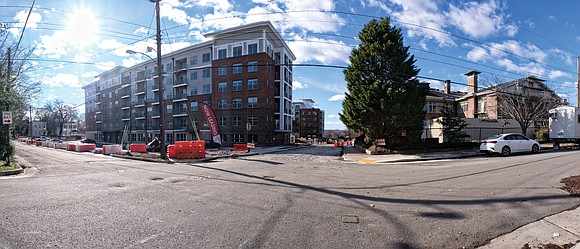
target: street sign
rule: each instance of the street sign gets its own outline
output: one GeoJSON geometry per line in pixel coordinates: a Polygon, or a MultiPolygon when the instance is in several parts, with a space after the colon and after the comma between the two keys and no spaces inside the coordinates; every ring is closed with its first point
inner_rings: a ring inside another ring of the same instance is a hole
{"type": "Polygon", "coordinates": [[[376,145],[382,146],[386,145],[385,139],[377,139],[376,141],[376,145]]]}
{"type": "Polygon", "coordinates": [[[5,124],[12,124],[12,117],[11,112],[2,112],[2,123],[5,124]]]}

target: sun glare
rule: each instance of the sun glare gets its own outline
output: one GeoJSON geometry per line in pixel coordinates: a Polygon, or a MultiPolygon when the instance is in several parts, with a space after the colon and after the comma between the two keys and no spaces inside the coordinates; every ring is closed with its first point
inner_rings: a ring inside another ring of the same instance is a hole
{"type": "Polygon", "coordinates": [[[97,42],[98,40],[99,25],[97,20],[89,10],[81,9],[76,11],[69,15],[67,22],[67,26],[66,31],[68,34],[68,39],[69,43],[78,49],[82,50],[86,48],[87,46],[97,42]]]}

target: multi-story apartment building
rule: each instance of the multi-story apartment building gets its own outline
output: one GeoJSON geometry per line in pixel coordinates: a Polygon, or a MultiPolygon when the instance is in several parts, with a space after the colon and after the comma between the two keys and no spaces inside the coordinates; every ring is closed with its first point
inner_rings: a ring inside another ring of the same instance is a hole
{"type": "Polygon", "coordinates": [[[162,56],[162,67],[163,74],[161,88],[157,82],[157,65],[155,61],[149,60],[128,68],[119,67],[98,75],[98,80],[85,86],[86,106],[86,136],[109,142],[120,142],[124,129],[130,133],[129,140],[133,142],[149,142],[160,134],[159,91],[163,93],[164,124],[167,142],[190,140],[196,139],[192,122],[197,126],[201,139],[210,139],[209,129],[198,107],[198,103],[206,103],[212,107],[219,125],[223,146],[230,146],[235,143],[253,142],[260,146],[288,143],[292,129],[292,63],[296,58],[285,42],[269,22],[257,22],[204,35],[209,40],[162,56]]]}
{"type": "Polygon", "coordinates": [[[315,102],[311,99],[300,99],[302,100],[293,103],[294,109],[294,122],[293,126],[294,132],[298,134],[298,137],[307,139],[322,138],[324,133],[324,125],[325,121],[324,116],[325,115],[323,110],[314,107],[315,102]]]}

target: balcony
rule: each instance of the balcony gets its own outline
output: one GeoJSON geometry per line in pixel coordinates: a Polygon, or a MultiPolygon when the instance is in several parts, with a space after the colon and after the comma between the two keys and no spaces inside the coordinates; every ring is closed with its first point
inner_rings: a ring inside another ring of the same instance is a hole
{"type": "Polygon", "coordinates": [[[146,112],[144,111],[139,111],[135,112],[135,118],[138,119],[144,119],[146,118],[146,114],[145,116],[146,112]]]}
{"type": "Polygon", "coordinates": [[[185,61],[181,62],[176,62],[175,71],[179,71],[186,70],[187,68],[187,62],[185,61]]]}
{"type": "Polygon", "coordinates": [[[144,99],[140,99],[135,102],[135,107],[144,107],[146,103],[146,100],[144,99]]]}
{"type": "Polygon", "coordinates": [[[188,82],[187,83],[187,78],[180,78],[178,79],[173,82],[173,86],[174,88],[177,87],[187,86],[188,82]]]}
{"type": "Polygon", "coordinates": [[[140,71],[142,72],[137,72],[137,74],[135,78],[136,83],[137,82],[140,81],[144,81],[146,80],[145,73],[144,71],[140,71]]]}

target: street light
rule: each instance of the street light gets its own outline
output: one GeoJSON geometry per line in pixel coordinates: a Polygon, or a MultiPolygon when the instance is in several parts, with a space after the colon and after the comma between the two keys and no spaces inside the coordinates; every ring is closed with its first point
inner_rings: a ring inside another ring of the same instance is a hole
{"type": "MultiPolygon", "coordinates": [[[[138,54],[143,55],[147,57],[153,61],[157,66],[158,75],[157,79],[157,83],[159,87],[158,100],[159,98],[159,112],[160,132],[160,136],[159,141],[161,145],[160,148],[160,155],[162,159],[167,159],[166,155],[165,144],[165,139],[164,116],[163,92],[163,84],[160,59],[157,60],[157,61],[147,54],[145,53],[132,50],[126,50],[126,54],[138,54]]],[[[147,135],[146,133],[145,136],[146,142],[148,142],[147,135]]],[[[147,125],[147,117],[145,123],[145,128],[147,125]]],[[[148,51],[149,49],[151,47],[148,47],[148,51]]]]}

